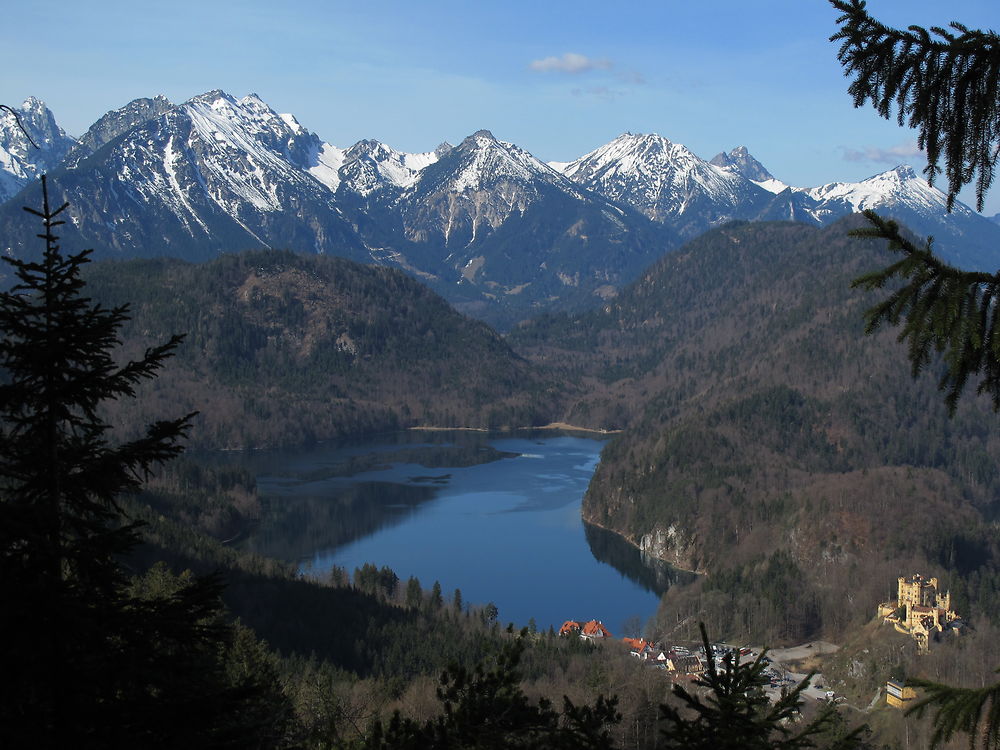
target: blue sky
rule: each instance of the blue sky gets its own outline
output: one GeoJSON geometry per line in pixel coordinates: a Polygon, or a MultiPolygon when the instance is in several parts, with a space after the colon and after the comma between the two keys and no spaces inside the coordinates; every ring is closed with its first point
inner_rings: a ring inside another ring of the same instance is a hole
{"type": "MultiPolygon", "coordinates": [[[[93,0],[87,3],[56,1],[45,4],[16,3],[5,9],[7,75],[0,78],[0,103],[17,104],[31,94],[47,102],[66,131],[79,136],[98,116],[135,98],[162,93],[176,103],[216,87],[238,96],[255,91],[278,112],[290,112],[324,140],[345,148],[361,138],[377,138],[403,151],[426,151],[484,128],[546,160],[571,160],[626,132],[657,132],[705,158],[743,144],[779,179],[800,186],[861,179],[901,163],[924,166],[914,149],[915,134],[879,117],[869,108],[854,110],[829,36],[837,14],[826,0],[620,0],[616,3],[552,0],[509,0],[503,4],[452,0],[193,1],[93,0]]],[[[890,25],[944,25],[956,19],[974,27],[1000,29],[1000,5],[994,0],[869,0],[869,11],[890,25]]],[[[986,213],[1000,212],[1000,189],[988,198],[986,213]]]]}

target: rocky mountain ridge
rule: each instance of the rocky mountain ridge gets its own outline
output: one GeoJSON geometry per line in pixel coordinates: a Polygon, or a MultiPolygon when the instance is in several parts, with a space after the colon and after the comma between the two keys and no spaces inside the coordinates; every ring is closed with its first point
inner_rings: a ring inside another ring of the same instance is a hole
{"type": "MultiPolygon", "coordinates": [[[[376,141],[363,141],[345,150],[323,142],[289,115],[277,114],[253,94],[238,100],[221,91],[211,91],[174,107],[161,98],[134,102],[107,116],[80,141],[76,158],[49,172],[56,200],[70,202],[72,222],[63,227],[66,243],[95,247],[95,257],[173,256],[200,262],[229,251],[273,247],[336,256],[404,269],[442,294],[460,308],[503,326],[549,306],[581,306],[598,295],[608,295],[677,243],[674,236],[638,214],[579,187],[528,153],[481,130],[455,147],[445,144],[426,154],[404,154],[376,141]]],[[[31,236],[19,206],[37,202],[26,180],[28,193],[0,209],[0,225],[10,253],[24,253],[31,236]]]]}

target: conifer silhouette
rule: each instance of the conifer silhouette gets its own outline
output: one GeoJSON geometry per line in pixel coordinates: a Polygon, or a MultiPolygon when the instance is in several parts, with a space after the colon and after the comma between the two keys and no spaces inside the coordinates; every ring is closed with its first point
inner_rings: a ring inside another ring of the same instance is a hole
{"type": "Polygon", "coordinates": [[[41,210],[26,209],[41,220],[44,249],[39,260],[4,258],[17,278],[11,290],[0,294],[0,637],[5,646],[0,694],[0,747],[260,747],[260,736],[248,743],[266,713],[248,717],[245,709],[260,694],[259,685],[227,683],[222,657],[233,631],[221,618],[220,583],[212,578],[159,578],[159,589],[136,595],[120,560],[139,541],[138,526],[125,517],[118,498],[138,489],[152,467],[177,455],[193,414],[152,424],[141,438],[113,446],[99,409],[105,400],[134,397],[137,384],[153,377],[182,340],[179,336],[147,350],[141,359],[120,364],[113,357],[128,307],[106,308],[84,297],[81,267],[89,260],[90,250],[64,256],[56,232],[67,204],[53,208],[43,175],[41,210]]]}

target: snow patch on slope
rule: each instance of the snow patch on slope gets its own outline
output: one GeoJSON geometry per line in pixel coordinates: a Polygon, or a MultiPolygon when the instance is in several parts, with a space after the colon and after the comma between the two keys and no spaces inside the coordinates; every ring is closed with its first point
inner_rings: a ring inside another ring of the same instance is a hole
{"type": "Polygon", "coordinates": [[[200,218],[188,201],[185,191],[181,187],[176,172],[175,166],[181,155],[176,150],[174,146],[174,136],[171,134],[165,147],[163,165],[170,190],[169,194],[164,195],[164,199],[168,204],[173,204],[174,212],[182,222],[189,233],[194,234],[190,223],[187,217],[188,213],[199,224],[202,230],[208,233],[208,228],[200,218]],[[179,208],[187,209],[183,213],[179,208]],[[166,196],[173,196],[173,201],[166,196]]]}
{"type": "MultiPolygon", "coordinates": [[[[773,194],[778,194],[789,188],[790,186],[783,182],[775,178],[771,178],[763,181],[752,180],[753,183],[773,194]]],[[[799,190],[796,188],[791,188],[794,190],[799,190]]]]}
{"type": "Polygon", "coordinates": [[[330,144],[324,143],[314,149],[310,159],[311,166],[307,166],[307,172],[332,191],[336,191],[341,181],[339,171],[345,160],[345,151],[330,144]]]}

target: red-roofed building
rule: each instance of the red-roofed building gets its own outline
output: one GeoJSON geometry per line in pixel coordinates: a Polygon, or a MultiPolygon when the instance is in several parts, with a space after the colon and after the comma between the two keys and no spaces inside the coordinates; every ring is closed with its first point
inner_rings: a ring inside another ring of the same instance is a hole
{"type": "Polygon", "coordinates": [[[639,639],[627,637],[623,637],[622,641],[631,648],[632,651],[641,652],[650,644],[643,639],[639,638],[639,639]]]}
{"type": "Polygon", "coordinates": [[[580,637],[587,639],[612,638],[612,634],[606,629],[600,621],[592,620],[582,626],[580,637]]]}
{"type": "Polygon", "coordinates": [[[662,656],[662,651],[658,651],[654,643],[641,638],[633,638],[625,637],[621,640],[629,646],[631,655],[642,660],[654,660],[658,658],[658,654],[662,656]]]}
{"type": "Polygon", "coordinates": [[[574,621],[566,621],[561,627],[559,631],[559,636],[567,636],[575,633],[579,633],[581,629],[581,623],[574,621]]]}

